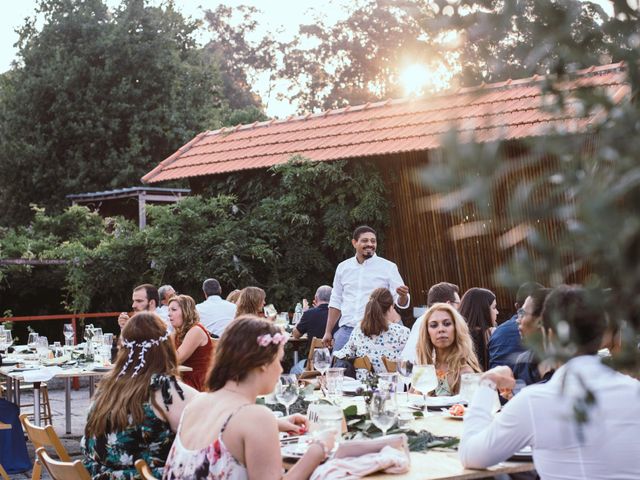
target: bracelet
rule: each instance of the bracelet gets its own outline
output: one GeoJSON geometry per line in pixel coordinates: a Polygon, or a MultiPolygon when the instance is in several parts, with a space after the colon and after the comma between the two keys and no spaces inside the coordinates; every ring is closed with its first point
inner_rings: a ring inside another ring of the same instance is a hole
{"type": "Polygon", "coordinates": [[[479,383],[480,386],[486,386],[492,389],[492,390],[497,391],[497,385],[493,380],[486,378],[482,379],[481,379],[479,383]]]}
{"type": "Polygon", "coordinates": [[[328,448],[325,444],[325,443],[318,439],[315,439],[308,443],[310,448],[313,445],[317,445],[321,447],[323,454],[323,461],[327,459],[329,456],[330,452],[328,448]]]}

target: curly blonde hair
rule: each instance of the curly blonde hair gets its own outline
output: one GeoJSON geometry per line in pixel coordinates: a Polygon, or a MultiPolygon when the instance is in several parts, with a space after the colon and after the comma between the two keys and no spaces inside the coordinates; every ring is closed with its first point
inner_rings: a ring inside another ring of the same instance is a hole
{"type": "Polygon", "coordinates": [[[453,393],[457,393],[459,389],[460,379],[460,372],[466,365],[476,372],[481,371],[474,349],[473,342],[467,325],[464,319],[454,307],[446,303],[436,303],[425,312],[420,329],[419,340],[416,350],[418,362],[422,364],[436,364],[436,349],[431,340],[428,329],[429,320],[434,313],[438,311],[443,311],[448,314],[454,325],[455,338],[446,359],[449,372],[452,372],[454,381],[449,384],[453,393]]]}
{"type": "Polygon", "coordinates": [[[177,302],[181,310],[183,322],[181,326],[175,329],[176,337],[180,345],[183,341],[188,331],[200,321],[199,315],[196,308],[196,304],[193,298],[187,295],[177,295],[169,298],[168,305],[169,305],[173,302],[177,302]]]}

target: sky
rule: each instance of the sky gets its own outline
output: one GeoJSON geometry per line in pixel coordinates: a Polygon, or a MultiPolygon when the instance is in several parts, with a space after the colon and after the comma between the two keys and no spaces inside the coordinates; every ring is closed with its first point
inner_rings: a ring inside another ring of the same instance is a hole
{"type": "MultiPolygon", "coordinates": [[[[176,7],[186,16],[200,19],[204,17],[203,10],[214,9],[221,3],[229,6],[248,5],[257,7],[262,12],[257,20],[261,31],[274,33],[279,40],[291,39],[295,34],[300,24],[313,22],[314,17],[323,16],[329,24],[345,17],[349,5],[353,5],[353,0],[175,0],[176,7]]],[[[13,45],[19,40],[15,29],[21,26],[26,18],[33,15],[38,0],[0,0],[0,72],[8,71],[15,57],[17,49],[13,45]]],[[[277,98],[278,93],[284,93],[286,85],[282,82],[270,90],[267,82],[258,81],[254,89],[262,98],[269,116],[282,118],[295,113],[297,106],[277,98]]],[[[604,6],[611,13],[610,0],[594,0],[604,6]]],[[[202,31],[199,39],[200,43],[206,43],[208,32],[202,31]]],[[[108,5],[115,6],[121,2],[118,0],[106,0],[108,5]]],[[[160,0],[152,0],[153,4],[160,0]]]]}
{"type": "MultiPolygon", "coordinates": [[[[221,3],[229,6],[248,5],[254,6],[262,11],[258,20],[259,26],[272,33],[277,32],[276,37],[282,39],[293,38],[300,24],[312,22],[315,15],[325,15],[329,23],[345,16],[346,6],[354,2],[347,0],[227,0],[223,1],[209,0],[175,0],[176,6],[184,15],[199,19],[204,17],[203,10],[213,10],[221,3]]],[[[15,29],[23,25],[26,17],[33,16],[37,0],[0,0],[0,73],[11,69],[11,63],[15,58],[17,50],[14,46],[18,39],[15,29]]],[[[281,117],[295,113],[296,107],[285,101],[279,101],[276,97],[278,89],[272,90],[271,99],[267,93],[267,85],[257,85],[256,89],[267,105],[267,115],[281,117]]],[[[206,43],[207,32],[203,31],[199,39],[200,43],[206,43]]],[[[119,5],[119,0],[106,0],[109,6],[119,5]]],[[[280,89],[285,87],[281,84],[280,89]]]]}

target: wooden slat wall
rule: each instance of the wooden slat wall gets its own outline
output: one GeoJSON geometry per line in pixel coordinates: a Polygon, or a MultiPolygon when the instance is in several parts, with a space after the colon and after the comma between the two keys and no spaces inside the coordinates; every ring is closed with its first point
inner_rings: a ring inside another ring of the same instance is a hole
{"type": "MultiPolygon", "coordinates": [[[[393,168],[395,180],[388,183],[388,194],[393,204],[391,224],[385,235],[384,256],[397,263],[404,280],[411,289],[413,306],[426,304],[426,296],[431,285],[441,281],[447,281],[459,285],[462,293],[472,287],[484,287],[496,292],[501,321],[508,318],[514,313],[515,293],[496,285],[493,276],[495,267],[507,261],[511,253],[498,247],[498,238],[502,232],[454,241],[448,232],[451,227],[476,220],[470,207],[451,213],[425,211],[420,201],[430,193],[421,185],[418,172],[429,162],[429,152],[417,152],[379,159],[380,168],[393,168]]],[[[497,210],[506,215],[508,192],[506,187],[494,197],[497,210]]],[[[558,234],[552,226],[542,227],[544,234],[552,239],[558,234]]],[[[518,173],[530,177],[536,173],[528,167],[518,173]]],[[[519,154],[514,147],[513,155],[519,154]]],[[[543,283],[542,279],[532,279],[543,283]]],[[[439,151],[430,154],[440,155],[439,151]]]]}

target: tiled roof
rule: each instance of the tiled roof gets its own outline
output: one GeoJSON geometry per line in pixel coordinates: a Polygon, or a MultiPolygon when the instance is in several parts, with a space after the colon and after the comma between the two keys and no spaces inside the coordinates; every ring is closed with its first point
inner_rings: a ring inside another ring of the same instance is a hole
{"type": "MultiPolygon", "coordinates": [[[[565,111],[559,112],[542,109],[545,100],[541,91],[542,76],[466,88],[435,96],[384,101],[279,120],[273,120],[201,133],[143,177],[143,182],[150,183],[250,169],[263,168],[287,162],[292,155],[299,154],[311,160],[324,161],[434,149],[441,145],[442,135],[454,127],[464,139],[481,142],[539,136],[553,132],[583,132],[599,118],[596,112],[586,117],[576,102],[569,100],[565,111]]],[[[561,90],[573,91],[585,86],[600,86],[616,103],[629,95],[630,88],[625,79],[624,65],[620,63],[581,70],[575,79],[560,85],[561,90]]]]}

